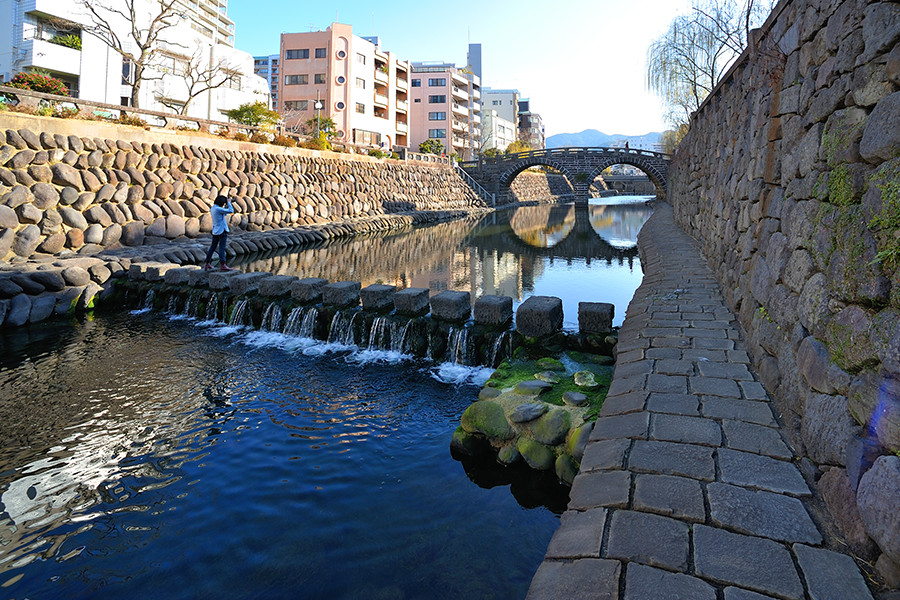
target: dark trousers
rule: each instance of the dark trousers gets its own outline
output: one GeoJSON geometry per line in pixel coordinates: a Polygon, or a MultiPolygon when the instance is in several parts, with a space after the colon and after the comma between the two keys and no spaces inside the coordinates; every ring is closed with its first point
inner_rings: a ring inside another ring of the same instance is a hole
{"type": "Polygon", "coordinates": [[[213,234],[210,246],[208,250],[205,263],[209,263],[216,248],[218,245],[218,254],[221,262],[225,264],[227,256],[226,253],[227,231],[220,234],[213,234]]]}

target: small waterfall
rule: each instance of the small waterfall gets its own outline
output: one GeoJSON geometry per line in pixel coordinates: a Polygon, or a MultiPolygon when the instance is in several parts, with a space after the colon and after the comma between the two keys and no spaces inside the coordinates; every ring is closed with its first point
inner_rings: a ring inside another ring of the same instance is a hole
{"type": "MultiPolygon", "coordinates": [[[[221,299],[220,294],[215,294],[210,297],[206,309],[205,320],[210,321],[218,321],[220,312],[219,306],[221,299]]],[[[220,311],[222,312],[224,315],[224,311],[220,311]]]]}
{"type": "Polygon", "coordinates": [[[142,305],[142,309],[152,309],[155,298],[155,290],[151,288],[152,289],[148,289],[142,305]]]}
{"type": "Polygon", "coordinates": [[[301,307],[294,307],[289,314],[283,329],[282,333],[289,335],[312,339],[314,339],[316,323],[318,316],[318,311],[316,307],[301,307]]]}
{"type": "Polygon", "coordinates": [[[202,296],[202,292],[196,289],[191,291],[185,303],[184,312],[188,317],[197,317],[200,300],[202,296]]]}
{"type": "Polygon", "coordinates": [[[412,320],[407,320],[406,323],[401,326],[399,322],[391,322],[390,341],[391,339],[390,349],[391,351],[403,354],[406,349],[408,341],[408,336],[412,320]]]}
{"type": "Polygon", "coordinates": [[[459,328],[451,327],[448,337],[448,362],[456,364],[468,364],[470,359],[468,347],[469,345],[469,331],[466,327],[459,328]]]}
{"type": "Polygon", "coordinates": [[[500,362],[512,354],[512,337],[509,331],[504,331],[499,334],[492,345],[491,352],[489,358],[489,362],[487,366],[491,368],[496,368],[500,362]]]}
{"type": "Polygon", "coordinates": [[[335,313],[329,329],[327,342],[332,343],[336,343],[344,345],[354,345],[354,323],[361,311],[353,311],[352,315],[348,316],[348,311],[340,310],[335,313]]]}
{"type": "Polygon", "coordinates": [[[167,313],[172,314],[178,314],[177,305],[178,296],[174,293],[172,293],[169,298],[168,303],[167,309],[167,313]]]}
{"type": "Polygon", "coordinates": [[[368,340],[368,349],[392,349],[392,330],[390,321],[385,316],[378,316],[373,320],[368,340]]]}
{"type": "Polygon", "coordinates": [[[260,329],[265,331],[282,332],[282,321],[283,315],[281,307],[276,302],[268,305],[264,313],[260,327],[260,329]]]}
{"type": "Polygon", "coordinates": [[[246,325],[245,321],[247,315],[246,311],[248,303],[247,299],[239,299],[236,304],[227,325],[246,325]]]}

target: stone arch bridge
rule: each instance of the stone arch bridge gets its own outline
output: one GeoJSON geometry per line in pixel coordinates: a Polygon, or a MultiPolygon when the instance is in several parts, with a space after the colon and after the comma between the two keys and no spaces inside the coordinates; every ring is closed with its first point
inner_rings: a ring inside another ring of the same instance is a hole
{"type": "Polygon", "coordinates": [[[549,166],[565,176],[573,187],[576,203],[587,202],[592,182],[608,167],[618,164],[631,165],[643,171],[654,184],[660,197],[664,197],[667,185],[667,173],[670,155],[639,149],[595,147],[570,147],[537,150],[460,163],[461,167],[479,184],[489,192],[495,194],[497,203],[504,203],[508,196],[511,184],[517,175],[527,168],[538,166],[549,166]]]}

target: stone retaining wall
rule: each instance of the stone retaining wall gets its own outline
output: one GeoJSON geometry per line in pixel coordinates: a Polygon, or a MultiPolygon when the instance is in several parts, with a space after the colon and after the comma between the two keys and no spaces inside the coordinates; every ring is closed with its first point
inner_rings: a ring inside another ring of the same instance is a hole
{"type": "Polygon", "coordinates": [[[821,492],[855,553],[872,560],[882,551],[877,570],[895,587],[900,581],[900,524],[900,461],[895,455],[900,447],[900,144],[900,3],[873,0],[781,0],[755,43],[692,119],[690,132],[680,145],[670,167],[668,196],[681,226],[698,239],[746,333],[758,373],[775,400],[791,440],[800,453],[815,464],[821,492]]]}
{"type": "Polygon", "coordinates": [[[556,201],[561,197],[574,196],[574,191],[565,176],[552,173],[526,172],[519,174],[512,183],[508,197],[510,202],[543,202],[556,201]]]}
{"type": "Polygon", "coordinates": [[[89,247],[140,246],[148,235],[161,239],[191,238],[212,230],[209,208],[218,194],[232,196],[237,213],[231,217],[234,228],[253,231],[339,221],[399,212],[472,208],[484,205],[450,166],[413,163],[188,136],[180,144],[177,136],[132,128],[101,128],[93,122],[67,121],[62,129],[54,120],[0,114],[0,124],[31,125],[0,130],[0,260],[57,254],[89,247]],[[122,137],[96,137],[98,131],[109,136],[123,130],[122,137]],[[55,128],[71,133],[53,133],[55,128]]]}

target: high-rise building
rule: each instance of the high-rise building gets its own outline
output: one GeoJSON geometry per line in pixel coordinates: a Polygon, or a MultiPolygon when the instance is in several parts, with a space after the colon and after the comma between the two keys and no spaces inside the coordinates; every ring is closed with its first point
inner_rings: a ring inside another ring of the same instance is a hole
{"type": "Polygon", "coordinates": [[[471,43],[468,45],[467,60],[467,64],[468,70],[479,78],[480,80],[483,79],[482,70],[482,45],[479,43],[475,44],[471,43]]]}
{"type": "Polygon", "coordinates": [[[481,134],[481,99],[480,78],[473,73],[457,68],[453,63],[433,62],[412,62],[411,89],[412,105],[410,113],[411,124],[410,145],[415,151],[424,140],[432,139],[440,141],[448,155],[455,154],[467,161],[477,155],[481,134]]]}
{"type": "Polygon", "coordinates": [[[282,34],[279,58],[280,80],[279,101],[275,106],[284,116],[287,127],[296,128],[316,116],[331,118],[335,124],[337,139],[345,142],[388,149],[408,145],[408,121],[409,63],[382,49],[377,38],[364,38],[353,34],[351,25],[334,23],[324,31],[282,34]]]}
{"type": "MultiPolygon", "coordinates": [[[[155,59],[148,66],[139,88],[138,99],[141,108],[170,112],[183,110],[190,116],[220,120],[225,120],[223,112],[246,102],[268,99],[268,89],[264,81],[253,74],[253,60],[251,56],[234,48],[234,23],[227,17],[227,0],[180,0],[180,6],[173,16],[173,25],[163,29],[154,47],[155,59]],[[206,74],[218,85],[212,88],[203,81],[206,74]]],[[[132,91],[136,83],[134,66],[106,43],[88,31],[96,21],[77,0],[0,0],[0,73],[0,80],[8,81],[18,73],[37,69],[46,71],[66,84],[72,96],[117,105],[131,103],[132,91]]],[[[136,0],[134,15],[126,15],[104,8],[103,3],[95,3],[102,18],[119,38],[123,49],[138,52],[137,43],[130,35],[133,21],[139,29],[147,29],[151,20],[160,14],[160,4],[155,0],[136,0]]]]}
{"type": "Polygon", "coordinates": [[[254,73],[267,81],[269,87],[271,103],[271,107],[279,107],[279,101],[280,72],[279,65],[280,55],[254,56],[254,73]]]}

